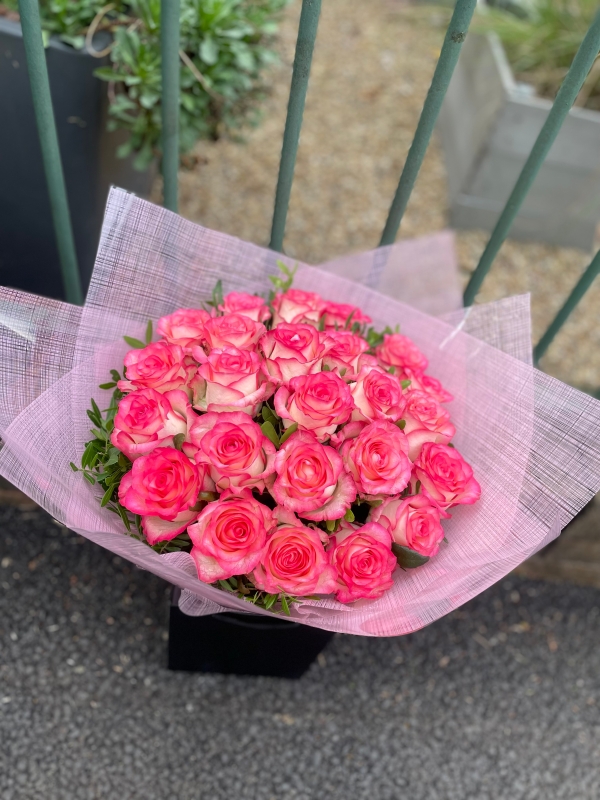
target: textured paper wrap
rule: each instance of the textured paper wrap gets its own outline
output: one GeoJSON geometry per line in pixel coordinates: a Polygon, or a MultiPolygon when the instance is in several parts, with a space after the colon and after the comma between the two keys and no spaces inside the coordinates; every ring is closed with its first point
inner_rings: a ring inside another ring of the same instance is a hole
{"type": "MultiPolygon", "coordinates": [[[[483,492],[477,505],[457,507],[444,525],[448,542],[434,559],[415,571],[396,571],[394,587],[380,599],[346,606],[333,600],[307,601],[293,607],[292,616],[300,622],[334,631],[377,636],[399,635],[414,631],[451,611],[484,590],[554,538],[600,488],[600,402],[532,368],[528,297],[519,297],[462,311],[457,308],[457,291],[444,259],[428,261],[425,297],[419,299],[415,277],[423,267],[416,252],[399,245],[349,258],[346,274],[343,258],[320,269],[300,264],[294,286],[317,291],[331,300],[359,305],[379,327],[398,325],[429,356],[429,371],[455,395],[449,408],[458,431],[454,443],[472,465],[483,492]],[[442,319],[377,292],[373,287],[393,279],[395,295],[401,295],[404,275],[412,303],[447,313],[442,319]]],[[[72,530],[182,588],[181,608],[188,613],[208,613],[230,609],[249,611],[249,604],[200,582],[188,554],[159,555],[123,532],[120,518],[99,508],[98,490],[69,468],[69,461],[78,462],[89,433],[86,412],[91,396],[105,409],[110,394],[98,389],[111,368],[120,368],[127,348],[122,335],[143,336],[146,323],[179,308],[198,305],[209,297],[218,278],[226,291],[267,292],[279,257],[292,266],[292,259],[193,224],[118,189],[110,196],[94,273],[85,306],[81,308],[8,289],[0,290],[0,348],[2,387],[0,402],[0,473],[72,530]]]]}

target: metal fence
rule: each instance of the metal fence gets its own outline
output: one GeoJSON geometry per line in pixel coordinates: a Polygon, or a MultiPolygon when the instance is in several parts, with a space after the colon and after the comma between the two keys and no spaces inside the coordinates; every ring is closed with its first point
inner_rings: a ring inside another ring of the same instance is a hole
{"type": "MultiPolygon", "coordinates": [[[[83,300],[58,141],[54,119],[43,43],[38,0],[19,0],[19,5],[31,87],[66,295],[70,302],[81,304],[83,300]]],[[[473,303],[543,162],[546,157],[600,50],[600,9],[582,42],[551,109],[500,216],[464,293],[465,307],[473,303]]],[[[420,118],[381,237],[380,246],[394,242],[431,137],[445,95],[478,0],[457,0],[420,118]]],[[[311,64],[322,0],[302,0],[302,5],[275,200],[270,245],[271,249],[282,250],[289,203],[311,64]]],[[[161,0],[162,112],[162,170],[164,181],[164,206],[177,212],[179,148],[178,134],[179,102],[179,34],[180,0],[161,0]]],[[[534,360],[539,360],[600,271],[600,250],[595,256],[534,349],[534,360]]]]}

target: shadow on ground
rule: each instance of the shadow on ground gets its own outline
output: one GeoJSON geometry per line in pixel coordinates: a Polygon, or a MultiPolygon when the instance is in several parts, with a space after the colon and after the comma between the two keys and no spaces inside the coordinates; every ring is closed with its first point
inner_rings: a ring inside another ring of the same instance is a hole
{"type": "Polygon", "coordinates": [[[3,800],[130,799],[348,800],[454,800],[515,800],[553,797],[586,800],[600,797],[600,778],[596,769],[600,752],[598,645],[600,630],[600,592],[594,589],[531,581],[513,575],[450,616],[411,636],[388,639],[337,636],[301,681],[177,673],[166,671],[168,587],[153,575],[141,571],[61,527],[39,509],[0,508],[0,796],[3,800]]]}

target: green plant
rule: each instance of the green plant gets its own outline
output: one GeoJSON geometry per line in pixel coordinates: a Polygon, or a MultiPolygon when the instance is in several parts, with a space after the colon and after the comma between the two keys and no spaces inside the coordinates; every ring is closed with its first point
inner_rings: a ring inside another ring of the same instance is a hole
{"type": "MultiPolygon", "coordinates": [[[[521,6],[523,13],[518,15],[498,8],[487,9],[478,16],[473,27],[475,31],[484,32],[494,31],[498,34],[506,50],[508,58],[517,76],[534,84],[541,96],[554,97],[598,8],[598,0],[533,0],[521,6]]],[[[576,104],[600,109],[600,62],[597,60],[588,77],[576,104]]]]}
{"type": "MultiPolygon", "coordinates": [[[[265,91],[263,70],[277,59],[270,46],[277,27],[277,16],[290,0],[181,0],[180,148],[182,153],[189,151],[198,139],[214,139],[246,122],[254,122],[257,117],[257,106],[265,91]]],[[[160,17],[160,0],[119,0],[106,4],[106,0],[40,0],[42,23],[46,37],[55,35],[73,47],[108,57],[111,63],[96,70],[96,76],[109,83],[110,111],[110,129],[125,128],[131,135],[118,151],[122,157],[135,153],[134,165],[143,170],[159,151],[161,126],[160,17]],[[108,32],[112,38],[105,47],[99,50],[97,33],[108,32]]],[[[18,0],[8,0],[4,5],[16,10],[18,0]]]]}

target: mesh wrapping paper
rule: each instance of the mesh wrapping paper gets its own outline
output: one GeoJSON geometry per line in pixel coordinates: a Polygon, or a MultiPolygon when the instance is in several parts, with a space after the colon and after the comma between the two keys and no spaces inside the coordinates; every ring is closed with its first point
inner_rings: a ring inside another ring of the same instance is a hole
{"type": "MultiPolygon", "coordinates": [[[[291,609],[294,620],[338,632],[383,636],[410,633],[448,613],[495,582],[555,537],[600,488],[600,402],[532,368],[528,297],[521,297],[460,311],[447,260],[429,263],[425,304],[447,314],[442,320],[376,292],[372,287],[393,279],[397,292],[402,291],[402,274],[412,287],[412,302],[419,301],[414,275],[421,269],[417,251],[402,244],[347,259],[353,281],[343,278],[344,259],[325,265],[327,271],[300,264],[294,286],[318,292],[328,299],[359,305],[379,327],[398,324],[430,358],[430,370],[456,397],[449,407],[457,430],[455,445],[472,465],[483,490],[477,505],[457,507],[444,525],[448,542],[434,559],[415,571],[396,571],[394,586],[381,599],[345,606],[333,600],[305,601],[291,609]]],[[[98,490],[69,468],[69,460],[78,463],[90,432],[86,411],[91,396],[105,409],[110,394],[97,388],[112,368],[120,368],[127,348],[122,335],[143,336],[146,323],[181,307],[197,306],[209,297],[218,278],[226,291],[268,292],[268,275],[277,272],[278,254],[201,227],[116,189],[110,196],[94,273],[84,308],[5,289],[0,291],[0,346],[2,385],[0,404],[0,473],[71,529],[183,589],[180,605],[189,614],[227,610],[249,611],[248,603],[198,581],[191,557],[183,552],[161,556],[124,533],[119,518],[99,507],[98,490]]],[[[272,613],[251,607],[254,614],[272,613]]]]}

